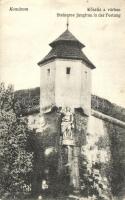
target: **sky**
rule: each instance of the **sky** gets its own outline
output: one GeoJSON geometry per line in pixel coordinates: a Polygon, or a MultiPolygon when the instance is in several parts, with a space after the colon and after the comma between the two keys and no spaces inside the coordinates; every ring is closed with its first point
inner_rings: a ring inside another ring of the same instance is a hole
{"type": "Polygon", "coordinates": [[[69,17],[69,29],[86,47],[82,50],[96,67],[96,69],[92,70],[92,93],[107,99],[112,102],[125,107],[125,0],[68,0],[70,1],[62,0],[0,0],[0,24],[1,22],[0,31],[0,81],[4,81],[6,85],[10,83],[14,85],[15,90],[35,87],[40,86],[40,70],[37,64],[51,49],[49,43],[51,42],[66,30],[66,17],[57,17],[57,13],[66,13],[75,14],[75,17],[69,17]],[[17,8],[28,8],[28,11],[10,11],[10,7],[17,8]],[[101,8],[101,11],[87,11],[87,8],[95,9],[96,8],[101,8]],[[87,16],[76,17],[77,13],[82,14],[92,15],[92,17],[87,16]],[[109,8],[121,9],[119,11],[108,11],[109,8]],[[112,17],[111,14],[120,14],[120,17],[112,17]],[[95,13],[98,17],[93,17],[95,13]],[[104,17],[100,17],[100,15],[104,14],[104,17]],[[106,12],[109,15],[106,17],[106,12]]]}

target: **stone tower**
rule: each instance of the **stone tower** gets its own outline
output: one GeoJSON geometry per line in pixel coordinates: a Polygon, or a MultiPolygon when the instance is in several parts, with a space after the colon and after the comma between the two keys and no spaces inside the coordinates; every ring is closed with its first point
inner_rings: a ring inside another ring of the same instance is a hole
{"type": "Polygon", "coordinates": [[[41,75],[40,82],[41,80],[40,87],[40,92],[41,92],[40,96],[41,98],[40,103],[40,107],[43,112],[46,112],[54,106],[61,107],[82,108],[85,114],[89,115],[91,110],[91,70],[95,68],[95,67],[89,60],[82,51],[82,48],[85,47],[80,41],[73,36],[71,32],[67,29],[64,33],[51,43],[50,44],[52,49],[38,64],[40,67],[40,77],[41,75]]]}
{"type": "Polygon", "coordinates": [[[85,55],[81,49],[85,47],[67,28],[65,32],[58,37],[57,39],[50,43],[51,50],[38,64],[40,67],[40,101],[41,123],[41,134],[42,134],[45,151],[54,149],[55,152],[58,152],[58,173],[60,173],[67,165],[69,170],[70,176],[70,184],[73,185],[76,190],[79,190],[79,155],[80,149],[83,143],[86,125],[86,119],[90,116],[91,112],[91,70],[95,68],[95,67],[85,55]],[[80,120],[82,121],[82,125],[79,124],[80,120]],[[67,155],[67,159],[65,162],[66,157],[67,155]]]}

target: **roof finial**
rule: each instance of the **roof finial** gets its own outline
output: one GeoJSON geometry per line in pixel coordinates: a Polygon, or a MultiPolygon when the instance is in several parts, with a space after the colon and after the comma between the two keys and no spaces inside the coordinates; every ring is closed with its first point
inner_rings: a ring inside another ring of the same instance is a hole
{"type": "Polygon", "coordinates": [[[67,29],[68,31],[69,23],[69,17],[67,15],[67,22],[66,27],[67,25],[67,29]]]}

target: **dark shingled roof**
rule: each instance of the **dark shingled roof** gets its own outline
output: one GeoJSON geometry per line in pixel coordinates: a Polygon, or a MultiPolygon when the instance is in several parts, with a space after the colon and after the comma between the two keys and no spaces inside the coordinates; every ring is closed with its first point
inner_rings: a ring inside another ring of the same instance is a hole
{"type": "Polygon", "coordinates": [[[62,42],[67,41],[73,42],[78,44],[80,48],[85,47],[85,45],[80,42],[68,29],[63,33],[55,40],[51,43],[50,44],[51,47],[53,47],[58,43],[64,41],[62,42]]]}
{"type": "Polygon", "coordinates": [[[52,59],[58,58],[73,59],[81,60],[87,64],[88,66],[89,67],[93,69],[95,67],[82,51],[81,49],[86,46],[80,42],[80,41],[76,39],[76,37],[72,35],[72,33],[68,30],[67,30],[55,40],[51,43],[50,44],[51,48],[52,46],[52,50],[37,64],[39,65],[44,63],[52,59]]]}

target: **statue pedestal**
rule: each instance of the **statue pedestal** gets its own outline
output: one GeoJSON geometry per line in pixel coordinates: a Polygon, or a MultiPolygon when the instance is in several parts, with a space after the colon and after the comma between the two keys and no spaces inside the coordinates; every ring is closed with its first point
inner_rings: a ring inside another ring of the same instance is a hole
{"type": "Polygon", "coordinates": [[[74,140],[72,139],[65,138],[64,140],[63,138],[62,145],[70,146],[74,146],[75,144],[74,140]]]}

